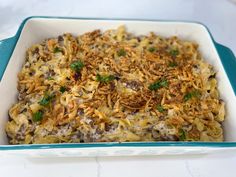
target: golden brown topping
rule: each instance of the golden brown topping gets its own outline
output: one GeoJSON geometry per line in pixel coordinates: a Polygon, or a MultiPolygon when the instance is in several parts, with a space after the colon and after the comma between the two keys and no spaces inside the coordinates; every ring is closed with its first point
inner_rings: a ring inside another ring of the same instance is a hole
{"type": "Polygon", "coordinates": [[[122,25],[116,30],[101,31],[97,30],[80,35],[75,37],[67,33],[55,38],[48,39],[29,48],[26,55],[26,62],[18,76],[19,99],[9,110],[10,118],[6,126],[6,131],[11,144],[52,143],[70,143],[123,141],[223,141],[223,131],[221,125],[225,117],[225,104],[219,97],[214,69],[204,61],[195,43],[181,40],[176,36],[168,38],[162,37],[152,33],[148,35],[138,36],[128,33],[122,25]]]}

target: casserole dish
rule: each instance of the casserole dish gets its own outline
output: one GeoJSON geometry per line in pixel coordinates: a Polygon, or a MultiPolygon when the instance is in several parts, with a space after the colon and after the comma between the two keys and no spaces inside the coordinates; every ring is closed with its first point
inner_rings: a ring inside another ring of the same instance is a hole
{"type": "Polygon", "coordinates": [[[31,17],[24,20],[15,36],[1,41],[0,44],[0,76],[1,78],[0,89],[2,101],[0,103],[0,155],[10,155],[45,156],[102,156],[125,155],[143,155],[170,154],[203,153],[224,150],[236,150],[236,132],[234,131],[236,127],[236,110],[232,108],[236,105],[235,93],[236,89],[235,74],[236,62],[233,53],[227,48],[215,42],[208,31],[206,27],[199,23],[170,21],[154,21],[150,20],[146,21],[138,20],[91,19],[71,18],[44,17],[31,17]],[[33,44],[50,37],[54,37],[67,32],[74,34],[80,34],[97,29],[105,30],[107,29],[116,28],[121,25],[125,25],[129,31],[137,35],[146,34],[151,31],[155,32],[162,36],[177,36],[183,39],[193,41],[199,44],[199,49],[206,61],[215,67],[217,73],[218,87],[221,97],[226,102],[226,119],[223,124],[225,135],[225,142],[218,143],[198,142],[142,142],[120,143],[116,142],[100,143],[59,144],[25,145],[8,145],[8,141],[5,132],[5,124],[8,118],[8,109],[13,104],[17,97],[17,74],[20,70],[24,62],[25,51],[33,44]]]}

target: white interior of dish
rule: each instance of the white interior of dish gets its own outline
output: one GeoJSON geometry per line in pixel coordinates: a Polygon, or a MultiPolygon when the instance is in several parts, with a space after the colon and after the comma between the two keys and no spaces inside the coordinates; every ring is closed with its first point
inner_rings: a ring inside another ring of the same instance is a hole
{"type": "Polygon", "coordinates": [[[67,32],[77,35],[97,29],[105,30],[107,29],[116,28],[120,25],[125,25],[128,31],[138,35],[147,34],[151,31],[166,37],[174,35],[186,40],[190,40],[198,43],[200,52],[209,63],[212,64],[217,72],[218,87],[220,92],[221,97],[226,103],[227,114],[225,122],[223,123],[226,141],[236,141],[236,108],[235,110],[236,100],[232,88],[223,67],[212,40],[207,30],[203,25],[195,23],[178,22],[154,21],[136,21],[114,20],[96,20],[62,19],[32,18],[26,22],[7,67],[1,82],[0,87],[1,98],[0,105],[0,145],[4,145],[8,144],[7,138],[5,132],[5,124],[8,119],[8,110],[17,99],[17,74],[20,70],[25,60],[25,52],[33,43],[38,43],[47,38],[54,37],[67,32]]]}

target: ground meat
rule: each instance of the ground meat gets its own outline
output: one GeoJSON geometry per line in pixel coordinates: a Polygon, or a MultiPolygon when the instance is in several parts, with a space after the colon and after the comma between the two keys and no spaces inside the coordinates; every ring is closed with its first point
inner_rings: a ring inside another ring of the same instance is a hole
{"type": "Polygon", "coordinates": [[[113,131],[118,127],[118,123],[116,124],[111,125],[109,124],[105,124],[105,131],[113,131]]]}
{"type": "Polygon", "coordinates": [[[64,40],[63,36],[59,35],[61,36],[58,36],[58,42],[60,46],[63,46],[64,44],[64,40]]]}
{"type": "Polygon", "coordinates": [[[164,135],[160,136],[160,140],[163,141],[176,141],[180,139],[175,135],[167,135],[163,136],[164,135]]]}
{"type": "Polygon", "coordinates": [[[126,87],[136,91],[140,90],[140,89],[142,86],[143,85],[139,82],[134,80],[130,81],[127,81],[126,83],[126,87]]]}
{"type": "Polygon", "coordinates": [[[77,72],[73,75],[74,80],[76,81],[80,79],[81,78],[81,74],[77,72]]]}
{"type": "Polygon", "coordinates": [[[116,87],[114,83],[115,82],[110,82],[110,90],[113,91],[114,91],[116,87]]]}
{"type": "Polygon", "coordinates": [[[39,52],[39,48],[37,46],[37,49],[36,47],[34,51],[32,51],[33,55],[36,54],[40,53],[39,52]]]}

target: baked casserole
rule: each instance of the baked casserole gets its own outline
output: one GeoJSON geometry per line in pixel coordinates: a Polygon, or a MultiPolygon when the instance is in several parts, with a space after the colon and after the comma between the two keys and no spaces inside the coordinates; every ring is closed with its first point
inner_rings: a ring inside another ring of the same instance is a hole
{"type": "Polygon", "coordinates": [[[97,30],[80,35],[76,37],[68,33],[61,35],[56,38],[45,39],[42,43],[34,45],[27,50],[25,63],[18,76],[18,101],[9,109],[9,120],[6,125],[6,130],[10,144],[34,144],[59,143],[106,142],[151,141],[223,141],[223,134],[222,123],[225,117],[225,104],[220,98],[217,86],[216,73],[211,65],[205,62],[199,51],[196,43],[180,39],[176,36],[170,37],[163,37],[151,32],[149,35],[138,36],[127,32],[123,25],[117,29],[104,31],[97,30]]]}

